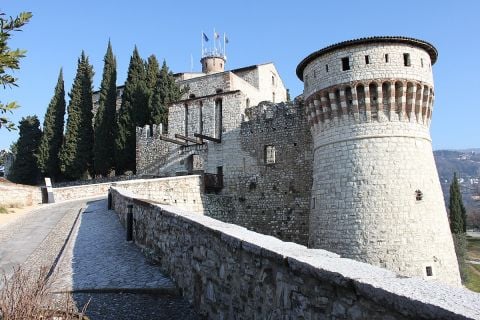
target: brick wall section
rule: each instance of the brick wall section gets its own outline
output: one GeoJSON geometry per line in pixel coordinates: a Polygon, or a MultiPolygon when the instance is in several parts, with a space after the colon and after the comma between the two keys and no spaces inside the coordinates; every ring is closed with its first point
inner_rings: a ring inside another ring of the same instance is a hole
{"type": "Polygon", "coordinates": [[[171,207],[152,204],[135,198],[133,194],[118,188],[112,188],[113,205],[121,220],[125,222],[126,204],[134,204],[134,240],[136,244],[150,251],[160,264],[162,269],[169,273],[186,297],[200,313],[211,319],[330,319],[480,319],[480,299],[478,294],[465,290],[422,280],[418,278],[402,278],[390,271],[348,259],[344,259],[335,254],[319,249],[309,249],[298,244],[283,242],[275,238],[249,231],[244,228],[215,220],[208,217],[184,212],[171,207]]]}
{"type": "Polygon", "coordinates": [[[19,207],[28,206],[36,204],[42,203],[42,199],[41,188],[36,186],[32,186],[16,184],[7,182],[3,183],[0,182],[0,206],[9,207],[19,207]]]}

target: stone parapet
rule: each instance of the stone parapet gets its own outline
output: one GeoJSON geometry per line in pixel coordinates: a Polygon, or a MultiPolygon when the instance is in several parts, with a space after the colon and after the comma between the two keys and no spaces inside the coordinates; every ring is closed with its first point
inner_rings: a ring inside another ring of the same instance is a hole
{"type": "Polygon", "coordinates": [[[138,198],[132,193],[113,186],[111,190],[114,210],[124,222],[128,204],[133,204],[135,243],[151,252],[161,266],[174,280],[199,313],[211,319],[310,319],[331,318],[352,319],[480,319],[480,296],[473,292],[415,278],[399,277],[393,272],[363,263],[341,257],[328,251],[308,248],[247,230],[242,227],[221,222],[211,218],[156,204],[138,198]]]}

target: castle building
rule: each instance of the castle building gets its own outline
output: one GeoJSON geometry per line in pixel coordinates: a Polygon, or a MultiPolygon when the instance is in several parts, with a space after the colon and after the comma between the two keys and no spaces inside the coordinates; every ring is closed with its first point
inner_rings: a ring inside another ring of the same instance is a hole
{"type": "Polygon", "coordinates": [[[310,54],[297,66],[297,75],[304,83],[304,92],[308,121],[313,139],[314,160],[313,165],[312,206],[310,215],[309,242],[311,247],[328,249],[347,257],[384,267],[407,276],[422,276],[426,278],[437,278],[446,283],[460,284],[459,272],[438,175],[434,161],[429,128],[432,116],[434,93],[432,66],[437,61],[437,50],[425,41],[401,37],[373,37],[338,43],[310,54]]]}
{"type": "Polygon", "coordinates": [[[226,56],[217,52],[204,53],[201,60],[202,72],[176,74],[178,84],[187,90],[182,98],[169,106],[168,127],[158,126],[137,128],[137,174],[159,176],[199,174],[205,178],[200,213],[282,239],[332,251],[343,256],[386,268],[405,276],[417,276],[455,285],[460,285],[459,272],[437,172],[434,161],[429,130],[433,106],[434,91],[432,67],[437,58],[437,50],[430,44],[421,40],[399,37],[375,37],[342,42],[310,54],[297,66],[297,75],[304,83],[304,93],[293,102],[287,102],[287,92],[273,63],[254,65],[229,71],[225,70],[226,56]]]}

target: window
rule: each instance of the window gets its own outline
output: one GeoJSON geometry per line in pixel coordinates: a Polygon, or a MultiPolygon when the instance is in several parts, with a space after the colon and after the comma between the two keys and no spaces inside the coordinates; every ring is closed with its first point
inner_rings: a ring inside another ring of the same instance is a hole
{"type": "Polygon", "coordinates": [[[276,85],[275,84],[275,78],[272,74],[271,81],[272,79],[272,86],[276,85]]]}
{"type": "Polygon", "coordinates": [[[266,146],[265,147],[265,162],[267,165],[270,164],[274,164],[276,160],[275,157],[275,146],[268,145],[266,146]]]}
{"type": "Polygon", "coordinates": [[[184,106],[184,132],[185,136],[188,136],[188,121],[189,111],[188,106],[186,103],[184,106]]]}
{"type": "Polygon", "coordinates": [[[418,201],[424,200],[423,199],[423,194],[421,190],[416,190],[415,193],[417,202],[418,201]]]}
{"type": "Polygon", "coordinates": [[[219,88],[217,89],[216,90],[217,95],[218,94],[223,92],[223,89],[219,88]]]}
{"type": "Polygon", "coordinates": [[[419,59],[421,60],[421,66],[423,69],[424,63],[423,62],[423,58],[419,59]]]}
{"type": "Polygon", "coordinates": [[[189,97],[191,99],[195,98],[195,94],[190,94],[189,97]]]}
{"type": "Polygon", "coordinates": [[[370,63],[369,59],[369,55],[365,55],[365,64],[369,64],[370,63]]]}
{"type": "Polygon", "coordinates": [[[250,100],[248,97],[246,100],[246,108],[249,108],[250,106],[250,100]]]}
{"type": "Polygon", "coordinates": [[[404,66],[411,66],[410,55],[409,53],[405,53],[403,54],[404,66]]]}
{"type": "Polygon", "coordinates": [[[385,59],[385,62],[388,63],[389,61],[389,55],[387,54],[384,55],[385,59]]]}
{"type": "Polygon", "coordinates": [[[325,65],[325,69],[328,74],[329,70],[328,65],[329,64],[325,65]]]}
{"type": "Polygon", "coordinates": [[[426,275],[429,276],[433,276],[433,271],[432,266],[426,266],[426,275]]]}
{"type": "Polygon", "coordinates": [[[345,57],[341,59],[342,63],[342,71],[350,70],[349,58],[347,57],[345,57]]]}
{"type": "Polygon", "coordinates": [[[272,92],[272,102],[275,103],[275,92],[272,92]]]}
{"type": "Polygon", "coordinates": [[[316,70],[313,70],[313,77],[316,78],[316,70]]]}
{"type": "Polygon", "coordinates": [[[223,124],[223,112],[222,99],[217,99],[215,102],[215,138],[220,139],[222,138],[223,124]]]}

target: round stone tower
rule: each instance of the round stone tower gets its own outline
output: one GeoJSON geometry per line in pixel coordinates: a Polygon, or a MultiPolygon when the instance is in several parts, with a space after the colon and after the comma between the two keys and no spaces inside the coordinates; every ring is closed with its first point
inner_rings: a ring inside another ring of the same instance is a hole
{"type": "Polygon", "coordinates": [[[202,66],[202,72],[207,74],[212,73],[223,72],[225,69],[225,64],[226,60],[225,56],[217,54],[218,55],[207,55],[203,57],[200,61],[202,66]]]}
{"type": "Polygon", "coordinates": [[[297,75],[304,83],[304,99],[307,106],[307,115],[314,143],[314,160],[309,242],[311,247],[327,249],[343,256],[386,268],[406,276],[420,276],[426,279],[434,279],[454,285],[460,285],[459,272],[440,183],[434,160],[429,131],[433,108],[434,94],[432,67],[437,58],[437,50],[428,42],[404,37],[370,37],[338,43],[310,54],[297,67],[297,75]]]}

